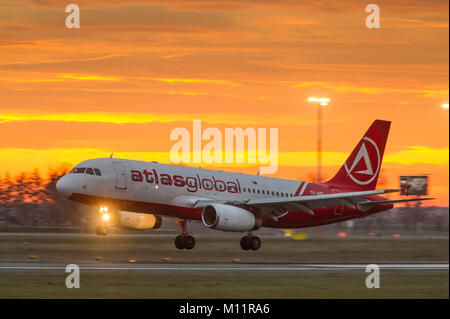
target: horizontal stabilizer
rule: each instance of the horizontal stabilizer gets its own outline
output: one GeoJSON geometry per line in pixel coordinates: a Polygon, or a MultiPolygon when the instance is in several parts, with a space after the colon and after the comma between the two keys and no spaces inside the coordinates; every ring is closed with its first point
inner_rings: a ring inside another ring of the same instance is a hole
{"type": "Polygon", "coordinates": [[[370,206],[375,206],[383,204],[390,204],[408,202],[414,202],[428,200],[432,200],[436,198],[413,198],[415,199],[411,199],[393,200],[373,201],[362,202],[358,203],[358,206],[366,206],[366,207],[370,206]]]}

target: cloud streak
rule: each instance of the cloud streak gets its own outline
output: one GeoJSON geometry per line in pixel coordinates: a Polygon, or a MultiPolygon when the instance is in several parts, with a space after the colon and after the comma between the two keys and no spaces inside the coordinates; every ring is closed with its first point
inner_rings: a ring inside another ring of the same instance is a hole
{"type": "Polygon", "coordinates": [[[293,88],[303,88],[307,87],[314,86],[325,88],[333,90],[337,92],[349,92],[369,94],[379,94],[398,93],[417,94],[421,94],[427,97],[443,97],[448,96],[449,92],[448,90],[419,89],[412,89],[392,88],[370,87],[362,87],[351,85],[343,85],[326,82],[315,81],[311,82],[304,82],[290,86],[293,88]]]}

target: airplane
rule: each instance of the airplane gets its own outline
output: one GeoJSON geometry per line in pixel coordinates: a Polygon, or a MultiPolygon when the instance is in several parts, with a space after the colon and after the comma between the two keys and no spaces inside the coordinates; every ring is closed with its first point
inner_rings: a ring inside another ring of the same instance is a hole
{"type": "Polygon", "coordinates": [[[113,227],[137,230],[158,229],[161,225],[163,216],[173,217],[182,232],[175,239],[175,246],[179,249],[192,249],[195,245],[195,238],[187,232],[186,221],[200,221],[208,228],[220,231],[247,233],[240,239],[240,245],[243,250],[258,250],[261,246],[261,239],[253,233],[261,227],[288,229],[325,225],[363,217],[391,209],[397,203],[421,200],[429,200],[434,198],[389,200],[380,195],[401,191],[398,189],[375,190],[391,122],[380,120],[375,120],[334,177],[327,182],[317,183],[268,177],[182,166],[114,158],[100,158],[84,161],[75,166],[69,173],[60,178],[56,185],[58,193],[73,201],[98,207],[102,223],[96,228],[97,235],[105,235],[113,227]]]}

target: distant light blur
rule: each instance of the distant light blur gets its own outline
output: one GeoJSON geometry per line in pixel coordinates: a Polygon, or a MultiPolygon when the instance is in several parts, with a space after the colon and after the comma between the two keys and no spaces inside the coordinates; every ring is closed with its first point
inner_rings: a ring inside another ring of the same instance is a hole
{"type": "Polygon", "coordinates": [[[309,97],[308,100],[310,102],[315,102],[320,103],[320,105],[324,106],[329,105],[327,104],[331,101],[330,100],[329,98],[321,97],[323,98],[309,97]]]}

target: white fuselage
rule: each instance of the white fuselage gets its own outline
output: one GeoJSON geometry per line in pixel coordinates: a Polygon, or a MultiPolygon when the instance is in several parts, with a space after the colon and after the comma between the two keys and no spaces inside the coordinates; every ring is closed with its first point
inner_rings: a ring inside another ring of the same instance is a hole
{"type": "MultiPolygon", "coordinates": [[[[75,168],[98,168],[101,172],[101,176],[71,173],[63,177],[59,183],[59,188],[65,188],[64,184],[68,185],[65,194],[69,198],[73,193],[107,198],[174,205],[185,207],[190,207],[191,202],[200,199],[206,199],[226,201],[266,198],[299,196],[307,194],[317,194],[321,193],[307,188],[309,183],[305,182],[222,171],[138,161],[117,159],[93,159],[78,164],[75,168]],[[191,201],[185,201],[184,196],[190,197],[191,201]]],[[[321,192],[326,192],[328,188],[324,186],[321,192]]]]}

